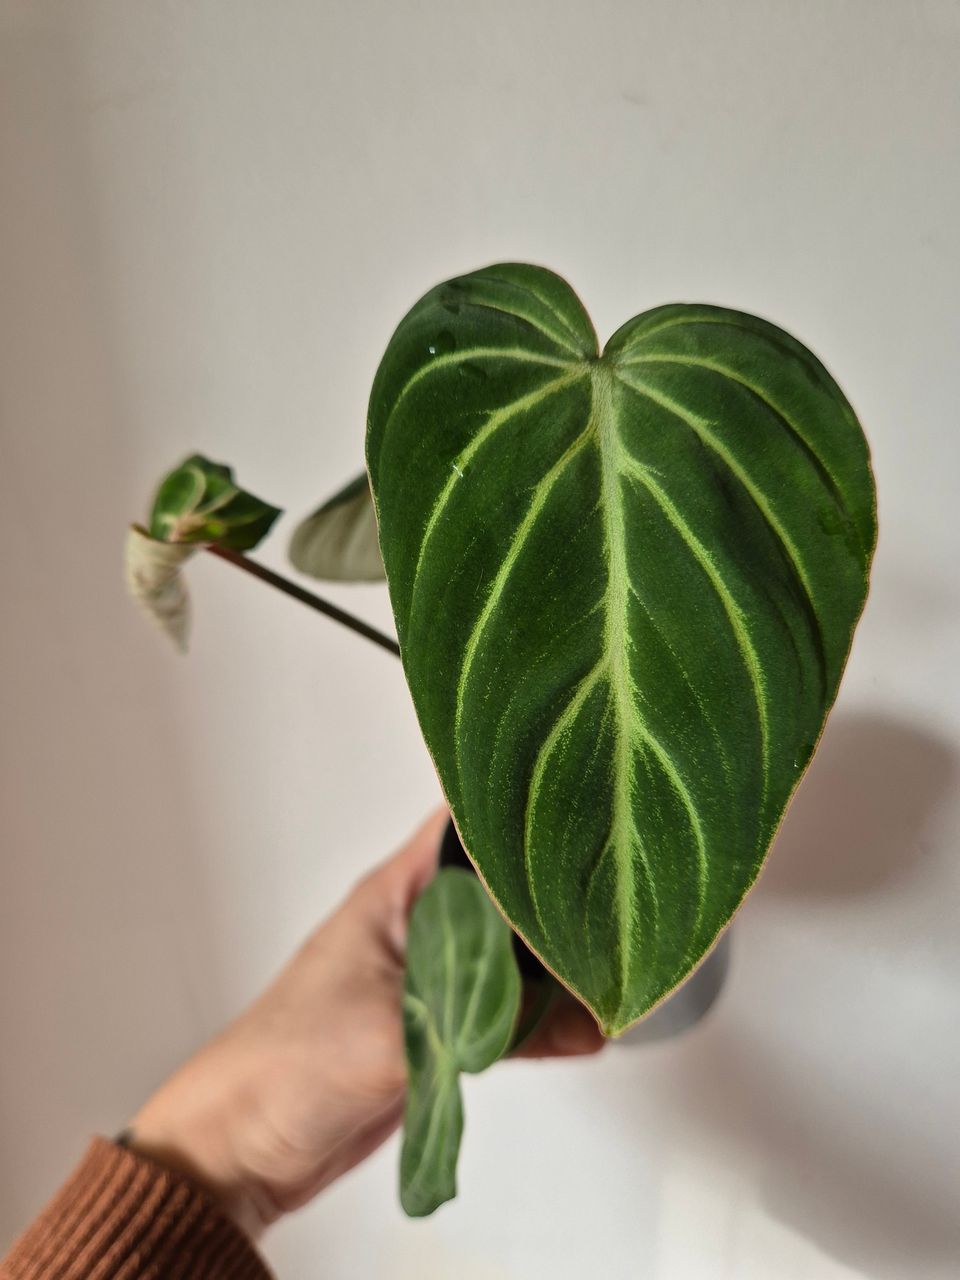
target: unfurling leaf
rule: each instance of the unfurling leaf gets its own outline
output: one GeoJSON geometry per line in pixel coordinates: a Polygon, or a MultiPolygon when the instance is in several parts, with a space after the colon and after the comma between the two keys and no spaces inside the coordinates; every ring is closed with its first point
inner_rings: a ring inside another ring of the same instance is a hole
{"type": "Polygon", "coordinates": [[[638,1019],[689,974],[710,948],[756,878],[783,812],[814,750],[836,691],[864,600],[875,539],[875,498],[866,442],[850,405],[820,362],[789,334],[753,316],[708,305],[666,305],[627,322],[599,353],[593,324],[565,281],[541,268],[506,264],[454,280],[429,292],[401,322],[380,365],[369,406],[367,459],[404,666],[423,731],[465,845],[498,905],[529,945],[614,1035],[638,1019]]]}
{"type": "Polygon", "coordinates": [[[194,454],[163,478],[154,498],[148,530],[134,524],[129,531],[126,548],[126,576],[130,593],[182,652],[186,649],[189,620],[189,598],[180,568],[201,545],[214,545],[238,552],[249,550],[262,541],[281,511],[236,486],[231,469],[194,454]]]}
{"type": "Polygon", "coordinates": [[[315,578],[336,581],[379,581],[385,577],[379,546],[376,517],[366,473],[362,473],[298,525],[291,540],[289,558],[296,569],[315,578]]]}
{"type": "Polygon", "coordinates": [[[281,511],[236,486],[231,468],[210,461],[200,455],[192,455],[164,478],[156,494],[149,522],[149,535],[159,541],[175,543],[212,544],[236,551],[247,551],[256,546],[266,535],[281,511]]]}
{"type": "Polygon", "coordinates": [[[408,1084],[400,1174],[402,1207],[409,1216],[425,1216],[456,1195],[456,1166],[463,1126],[459,1074],[484,1071],[509,1049],[519,1010],[521,986],[510,929],[473,873],[458,868],[442,868],[414,905],[409,925],[403,1017],[408,1069],[408,1084]]]}
{"type": "Polygon", "coordinates": [[[140,526],[131,526],[127,538],[125,564],[127,584],[131,594],[145,612],[171,639],[181,652],[186,652],[189,624],[189,598],[181,572],[182,565],[199,549],[194,545],[167,543],[151,538],[140,526]]]}

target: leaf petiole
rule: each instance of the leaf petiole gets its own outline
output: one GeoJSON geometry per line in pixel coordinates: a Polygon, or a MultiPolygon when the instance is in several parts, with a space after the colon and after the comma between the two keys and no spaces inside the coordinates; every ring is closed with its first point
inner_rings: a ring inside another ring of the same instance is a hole
{"type": "Polygon", "coordinates": [[[214,555],[228,562],[322,614],[329,617],[397,656],[401,654],[397,642],[375,628],[329,602],[238,552],[213,544],[207,544],[205,549],[214,555]]]}

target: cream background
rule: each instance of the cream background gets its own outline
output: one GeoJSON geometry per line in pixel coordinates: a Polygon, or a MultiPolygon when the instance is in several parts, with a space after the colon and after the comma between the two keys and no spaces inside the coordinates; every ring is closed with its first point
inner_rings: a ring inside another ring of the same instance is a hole
{"type": "MultiPolygon", "coordinates": [[[[0,1239],[7,1241],[62,1176],[92,1130],[114,1131],[153,1084],[249,997],[358,874],[408,829],[438,795],[398,668],[387,656],[210,561],[190,569],[198,607],[192,656],[178,661],[124,598],[119,563],[125,522],[140,515],[157,475],[193,447],[233,462],[249,485],[299,515],[358,469],[368,385],[393,324],[428,285],[506,256],[545,262],[573,281],[605,335],[635,311],[666,300],[703,299],[752,309],[789,327],[824,356],[857,405],[874,447],[883,529],[872,596],[824,746],[788,818],[771,868],[736,924],[729,986],[709,1022],[675,1044],[613,1048],[589,1065],[509,1066],[470,1084],[460,1200],[423,1224],[405,1222],[394,1203],[395,1144],[271,1236],[267,1252],[281,1277],[498,1280],[566,1280],[586,1274],[666,1280],[924,1280],[958,1274],[957,1080],[960,1075],[958,536],[960,6],[947,2],[735,0],[256,3],[251,0],[0,0],[0,427],[2,431],[2,853],[0,884],[0,1239]]],[[[382,590],[336,592],[380,625],[389,621],[382,590]]],[[[287,523],[263,555],[280,566],[287,523]]]]}

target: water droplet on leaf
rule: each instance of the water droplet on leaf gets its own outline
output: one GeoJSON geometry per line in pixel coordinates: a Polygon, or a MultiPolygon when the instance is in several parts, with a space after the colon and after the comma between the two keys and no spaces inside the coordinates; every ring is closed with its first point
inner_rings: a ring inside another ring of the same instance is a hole
{"type": "Polygon", "coordinates": [[[454,336],[449,330],[443,330],[435,337],[433,341],[428,347],[428,352],[432,355],[448,354],[454,350],[456,345],[454,336]]]}

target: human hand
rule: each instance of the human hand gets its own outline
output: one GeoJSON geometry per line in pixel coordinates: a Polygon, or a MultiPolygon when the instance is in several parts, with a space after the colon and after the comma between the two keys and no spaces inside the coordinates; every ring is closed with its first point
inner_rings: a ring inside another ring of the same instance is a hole
{"type": "MultiPolygon", "coordinates": [[[[243,1229],[254,1238],[280,1216],[302,1205],[376,1149],[397,1127],[403,1112],[406,1078],[401,1007],[407,922],[414,901],[435,873],[440,839],[448,814],[441,808],[428,819],[400,851],[360,882],[338,910],[312,935],[263,995],[169,1079],[132,1119],[130,1147],[191,1175],[211,1190],[243,1229]]],[[[524,1044],[517,1057],[570,1056],[596,1052],[605,1043],[591,1014],[565,994],[524,1044]]]]}

